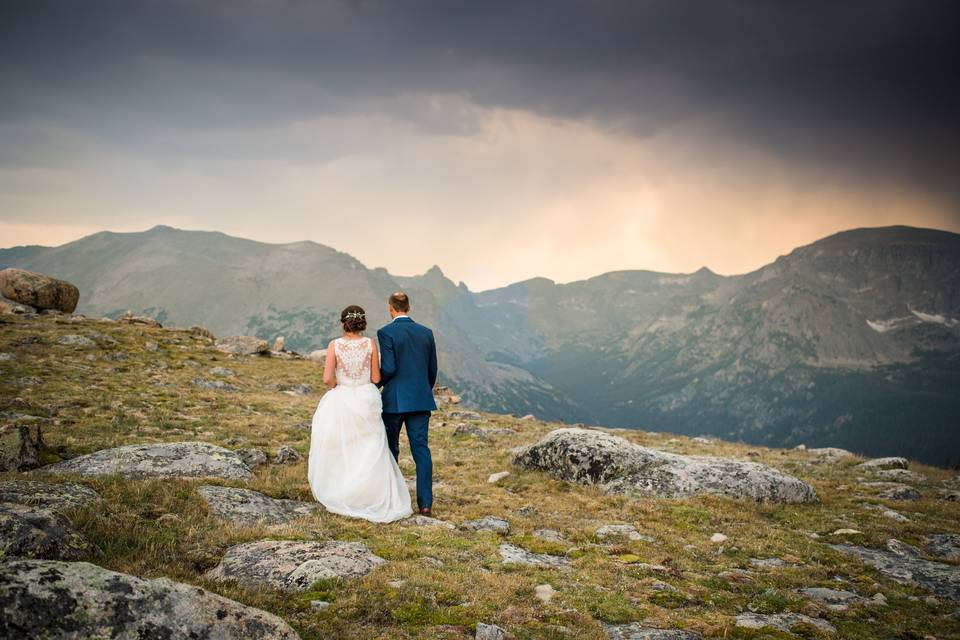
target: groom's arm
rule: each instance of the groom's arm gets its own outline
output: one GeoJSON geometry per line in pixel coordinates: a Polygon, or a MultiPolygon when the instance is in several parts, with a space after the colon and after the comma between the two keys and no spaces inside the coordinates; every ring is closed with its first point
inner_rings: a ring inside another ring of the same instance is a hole
{"type": "Polygon", "coordinates": [[[436,346],[434,337],[431,331],[430,338],[430,355],[428,365],[428,372],[431,390],[436,385],[438,374],[438,363],[436,346]]]}
{"type": "Polygon", "coordinates": [[[381,378],[379,386],[385,385],[396,373],[396,360],[393,342],[392,338],[385,332],[382,329],[377,331],[377,336],[380,347],[380,370],[381,378]]]}

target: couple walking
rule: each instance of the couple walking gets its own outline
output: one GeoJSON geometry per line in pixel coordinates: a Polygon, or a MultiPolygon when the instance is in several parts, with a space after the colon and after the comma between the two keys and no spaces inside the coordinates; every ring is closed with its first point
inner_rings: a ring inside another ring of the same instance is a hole
{"type": "Polygon", "coordinates": [[[365,311],[353,304],[341,312],[343,335],[328,344],[323,382],[331,389],[321,398],[313,417],[307,478],[315,499],[333,513],[380,522],[389,522],[412,515],[409,491],[398,465],[400,430],[405,425],[416,469],[416,496],[419,512],[430,517],[432,505],[432,460],[428,442],[428,426],[431,411],[437,409],[432,390],[437,378],[437,355],[434,337],[430,329],[413,321],[408,315],[410,304],[406,294],[398,292],[389,297],[388,308],[392,321],[376,332],[379,346],[362,334],[366,327],[365,311]]]}

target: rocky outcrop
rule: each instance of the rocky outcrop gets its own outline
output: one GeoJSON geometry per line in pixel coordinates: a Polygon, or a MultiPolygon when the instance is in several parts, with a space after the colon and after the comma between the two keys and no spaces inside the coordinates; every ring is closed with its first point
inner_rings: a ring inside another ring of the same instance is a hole
{"type": "Polygon", "coordinates": [[[510,525],[508,521],[494,516],[486,516],[479,519],[468,521],[463,524],[463,528],[472,531],[487,531],[505,535],[510,533],[510,525]]]}
{"type": "Polygon", "coordinates": [[[73,530],[70,521],[64,516],[54,511],[34,506],[28,506],[12,503],[0,503],[0,557],[7,558],[16,557],[71,560],[81,559],[97,553],[98,549],[73,530]]]}
{"type": "Polygon", "coordinates": [[[44,445],[40,425],[35,423],[22,424],[0,425],[0,471],[15,471],[22,470],[37,466],[40,454],[44,445]]]}
{"type": "Polygon", "coordinates": [[[502,560],[502,564],[516,564],[532,566],[567,569],[570,565],[570,561],[564,557],[547,554],[534,553],[512,544],[504,543],[499,546],[499,551],[502,560]]]}
{"type": "Polygon", "coordinates": [[[947,560],[960,561],[960,534],[950,533],[944,534],[934,534],[926,537],[923,549],[931,556],[947,560]]]}
{"type": "Polygon", "coordinates": [[[79,484],[71,483],[48,483],[30,480],[12,480],[0,483],[0,502],[9,502],[57,510],[83,506],[96,501],[100,499],[100,495],[93,489],[79,484]]]}
{"type": "Polygon", "coordinates": [[[285,444],[284,446],[278,447],[274,459],[274,464],[294,464],[302,460],[302,456],[294,447],[285,444]]]}
{"type": "Polygon", "coordinates": [[[77,349],[84,349],[95,348],[98,346],[96,342],[90,338],[86,336],[75,334],[66,334],[58,337],[55,342],[59,345],[66,346],[77,349]]]}
{"type": "Polygon", "coordinates": [[[637,541],[645,540],[650,542],[650,538],[639,533],[634,525],[626,524],[608,524],[600,527],[595,531],[596,537],[601,540],[605,540],[613,538],[626,538],[630,540],[637,541]]]}
{"type": "Polygon", "coordinates": [[[0,606],[4,613],[0,620],[0,637],[19,638],[217,638],[223,640],[299,640],[298,634],[279,618],[269,613],[227,599],[196,586],[175,582],[165,578],[148,580],[108,570],[86,562],[13,559],[0,564],[0,606]]]}
{"type": "Polygon", "coordinates": [[[34,272],[14,268],[0,269],[0,293],[7,298],[35,308],[40,310],[51,309],[65,313],[72,313],[75,309],[79,300],[79,289],[71,283],[34,272]]]}
{"type": "Polygon", "coordinates": [[[247,489],[212,485],[201,485],[197,490],[207,503],[211,512],[218,517],[235,524],[254,526],[259,524],[270,525],[281,523],[311,514],[322,506],[318,503],[286,499],[275,499],[258,492],[247,489]]]}
{"type": "Polygon", "coordinates": [[[552,431],[538,442],[519,450],[513,463],[522,468],[542,470],[559,479],[584,484],[602,485],[609,493],[677,498],[703,494],[715,494],[767,502],[800,503],[817,501],[817,495],[810,484],[762,464],[717,457],[679,455],[636,445],[623,438],[598,431],[576,428],[563,428],[552,431]]]}
{"type": "Polygon", "coordinates": [[[494,436],[501,436],[512,435],[516,433],[515,429],[505,428],[484,428],[468,423],[464,423],[457,426],[454,430],[454,435],[468,435],[477,437],[484,440],[494,436]]]}
{"type": "Polygon", "coordinates": [[[156,328],[162,328],[162,324],[152,317],[141,315],[134,315],[131,311],[127,311],[124,315],[119,318],[118,322],[129,324],[145,326],[156,328]]]}
{"type": "Polygon", "coordinates": [[[279,590],[295,592],[307,590],[316,580],[334,578],[355,578],[364,576],[378,566],[387,563],[384,559],[371,553],[363,543],[331,540],[323,542],[280,540],[263,540],[237,545],[229,548],[220,563],[204,575],[209,578],[220,581],[235,581],[246,589],[264,586],[279,590]]]}
{"type": "Polygon", "coordinates": [[[213,380],[199,377],[193,379],[190,383],[194,386],[201,389],[234,392],[239,391],[238,387],[221,380],[213,380]]]}
{"type": "Polygon", "coordinates": [[[229,479],[247,479],[252,476],[251,471],[236,452],[206,442],[175,442],[133,445],[103,450],[39,468],[33,473],[75,473],[86,476],[98,476],[116,474],[129,478],[168,477],[219,477],[229,479]]]}
{"type": "Polygon", "coordinates": [[[921,587],[944,599],[960,603],[960,566],[926,560],[920,557],[920,550],[892,538],[887,543],[888,550],[884,551],[847,544],[829,545],[833,548],[846,554],[855,556],[895,581],[904,584],[921,587]]]}
{"type": "Polygon", "coordinates": [[[823,632],[832,634],[836,632],[836,628],[825,620],[808,616],[804,614],[787,612],[775,614],[741,613],[736,617],[736,626],[749,629],[755,629],[772,628],[789,634],[792,629],[801,624],[814,627],[823,632]]]}
{"type": "Polygon", "coordinates": [[[662,629],[646,626],[637,622],[623,624],[603,624],[603,629],[605,636],[608,640],[702,640],[702,635],[695,632],[677,629],[662,629]]]}
{"type": "Polygon", "coordinates": [[[908,462],[905,458],[899,457],[883,457],[869,460],[857,465],[857,468],[867,470],[879,470],[902,469],[908,469],[908,462]]]}
{"type": "Polygon", "coordinates": [[[223,337],[215,341],[215,348],[220,351],[226,353],[236,356],[258,355],[269,354],[269,346],[266,341],[252,336],[232,336],[228,337],[223,337]]]}
{"type": "Polygon", "coordinates": [[[237,450],[237,453],[248,467],[252,469],[268,463],[267,455],[263,450],[256,448],[246,448],[237,450]]]}

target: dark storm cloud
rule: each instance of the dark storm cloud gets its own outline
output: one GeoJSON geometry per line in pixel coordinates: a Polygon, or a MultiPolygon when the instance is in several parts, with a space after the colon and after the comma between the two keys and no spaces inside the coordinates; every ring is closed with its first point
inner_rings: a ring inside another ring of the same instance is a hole
{"type": "Polygon", "coordinates": [[[960,2],[772,2],[596,1],[588,2],[345,2],[341,3],[209,2],[4,2],[0,11],[0,124],[28,120],[54,121],[133,144],[178,128],[254,125],[313,115],[388,112],[436,133],[470,130],[475,123],[468,115],[434,111],[405,95],[457,93],[480,105],[514,107],[563,118],[587,119],[637,136],[694,121],[792,159],[846,170],[863,178],[899,179],[960,203],[955,177],[960,169],[960,98],[954,62],[960,55],[954,30],[960,22],[960,2]]]}

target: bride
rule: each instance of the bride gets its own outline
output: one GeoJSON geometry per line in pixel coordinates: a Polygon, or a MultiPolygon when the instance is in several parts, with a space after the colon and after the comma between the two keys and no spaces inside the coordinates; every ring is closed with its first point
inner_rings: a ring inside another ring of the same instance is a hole
{"type": "Polygon", "coordinates": [[[379,356],[371,338],[361,336],[366,327],[365,312],[360,306],[350,305],[340,314],[344,335],[329,342],[323,380],[330,389],[320,400],[313,417],[308,467],[308,480],[314,497],[330,511],[341,515],[366,519],[375,522],[389,522],[412,515],[409,491],[396,461],[389,450],[385,427],[381,415],[382,405],[380,393],[376,385],[380,380],[379,356]]]}

